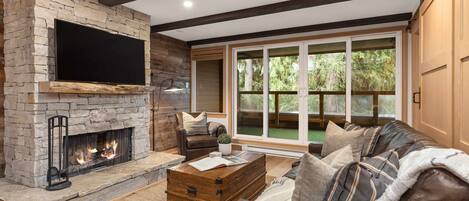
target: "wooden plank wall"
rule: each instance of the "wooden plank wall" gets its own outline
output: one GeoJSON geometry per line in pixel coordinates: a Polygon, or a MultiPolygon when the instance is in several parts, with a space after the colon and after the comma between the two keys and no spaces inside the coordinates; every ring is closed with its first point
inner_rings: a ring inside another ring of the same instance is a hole
{"type": "MultiPolygon", "coordinates": [[[[154,93],[154,109],[156,109],[157,100],[160,86],[162,81],[169,78],[174,79],[175,84],[179,87],[184,87],[185,83],[188,83],[190,79],[190,48],[185,42],[159,34],[153,33],[151,36],[151,85],[157,87],[154,93]]],[[[155,151],[160,151],[175,147],[177,146],[175,129],[176,125],[176,121],[175,116],[176,112],[185,111],[189,111],[190,96],[188,88],[181,92],[162,92],[160,101],[160,107],[158,111],[154,111],[154,115],[152,125],[150,129],[151,145],[155,151]]],[[[163,87],[169,87],[169,82],[164,82],[163,87]]]]}
{"type": "Polygon", "coordinates": [[[4,37],[3,10],[4,12],[3,5],[3,0],[0,0],[0,23],[0,36],[0,177],[4,177],[5,164],[3,147],[4,141],[4,103],[3,105],[4,99],[4,84],[5,80],[4,65],[4,40],[3,35],[4,37]]]}

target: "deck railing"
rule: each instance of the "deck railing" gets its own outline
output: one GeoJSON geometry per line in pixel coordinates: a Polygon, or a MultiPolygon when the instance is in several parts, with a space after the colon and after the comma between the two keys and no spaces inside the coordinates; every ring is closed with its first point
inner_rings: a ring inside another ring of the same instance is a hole
{"type": "MultiPolygon", "coordinates": [[[[395,91],[352,91],[352,96],[356,95],[365,96],[372,96],[372,120],[371,124],[378,125],[379,121],[379,95],[395,95],[395,91]]],[[[346,95],[346,91],[309,91],[309,95],[319,95],[319,117],[315,120],[323,126],[326,120],[325,116],[324,97],[328,95],[346,95]]],[[[274,117],[275,121],[274,125],[280,126],[280,118],[281,114],[280,107],[280,97],[283,95],[296,95],[298,91],[270,91],[269,94],[274,96],[274,117]]],[[[241,100],[239,96],[246,95],[261,95],[264,93],[261,91],[242,91],[238,93],[238,100],[241,100]]],[[[238,111],[240,108],[240,101],[238,101],[238,111]]]]}

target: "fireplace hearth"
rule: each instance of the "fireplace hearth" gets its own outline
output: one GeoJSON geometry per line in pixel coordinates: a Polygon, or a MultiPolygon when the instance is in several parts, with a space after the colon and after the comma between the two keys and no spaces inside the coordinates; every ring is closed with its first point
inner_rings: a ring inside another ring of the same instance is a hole
{"type": "Polygon", "coordinates": [[[104,132],[90,133],[72,136],[69,137],[69,149],[68,153],[69,165],[69,170],[70,176],[74,176],[87,173],[95,169],[114,165],[132,160],[132,128],[125,128],[125,129],[105,131],[104,132]]]}

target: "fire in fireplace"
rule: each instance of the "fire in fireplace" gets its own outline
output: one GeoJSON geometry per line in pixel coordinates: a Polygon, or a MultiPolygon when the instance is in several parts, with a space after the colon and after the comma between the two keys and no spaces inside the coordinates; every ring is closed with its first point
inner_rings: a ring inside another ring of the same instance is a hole
{"type": "Polygon", "coordinates": [[[86,173],[94,169],[106,166],[111,166],[117,164],[126,162],[131,160],[132,150],[132,128],[128,128],[124,129],[77,135],[73,136],[69,136],[69,149],[68,153],[69,163],[69,171],[71,176],[73,176],[86,173]]]}

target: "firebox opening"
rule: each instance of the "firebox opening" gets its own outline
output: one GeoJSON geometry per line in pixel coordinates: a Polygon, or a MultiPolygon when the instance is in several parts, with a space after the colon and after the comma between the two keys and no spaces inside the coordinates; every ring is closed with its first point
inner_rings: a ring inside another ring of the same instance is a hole
{"type": "Polygon", "coordinates": [[[127,128],[123,129],[77,135],[69,137],[69,150],[68,152],[69,172],[71,176],[87,173],[94,169],[106,166],[110,166],[129,161],[132,159],[132,128],[127,128]]]}

